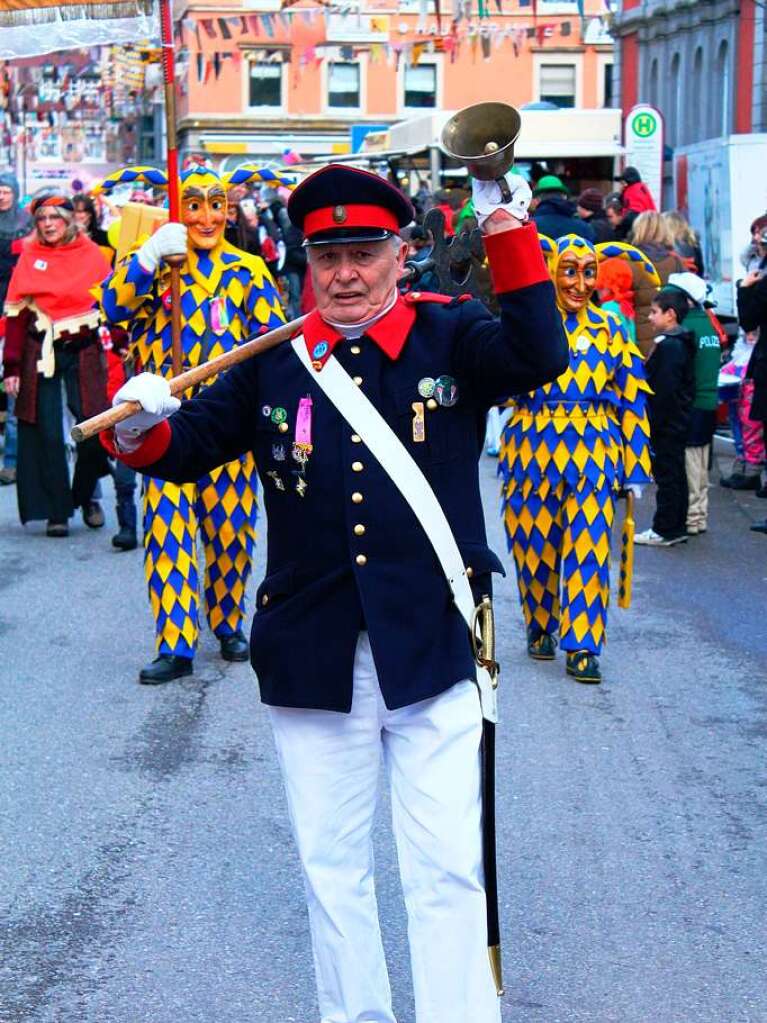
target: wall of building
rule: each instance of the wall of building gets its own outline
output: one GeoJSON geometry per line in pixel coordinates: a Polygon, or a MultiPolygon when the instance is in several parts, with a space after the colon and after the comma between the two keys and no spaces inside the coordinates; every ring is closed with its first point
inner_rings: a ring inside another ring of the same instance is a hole
{"type": "Polygon", "coordinates": [[[220,0],[206,0],[205,6],[191,2],[182,15],[185,72],[179,110],[183,143],[191,150],[213,132],[225,139],[219,150],[237,152],[236,134],[266,136],[284,131],[294,145],[304,139],[314,139],[309,148],[320,146],[323,133],[333,140],[335,150],[342,149],[351,123],[389,124],[425,111],[404,104],[406,66],[436,67],[435,109],[453,109],[492,98],[519,105],[541,99],[541,66],[574,68],[573,106],[608,106],[610,97],[605,94],[605,76],[612,63],[611,39],[591,26],[603,7],[602,0],[586,0],[585,11],[590,35],[583,39],[577,2],[538,0],[536,18],[530,6],[504,7],[504,14],[495,10],[488,18],[462,22],[459,37],[439,36],[434,14],[421,21],[416,2],[404,0],[398,6],[363,5],[358,15],[326,14],[303,3],[280,14],[270,0],[263,0],[263,10],[250,0],[247,8],[220,0]],[[250,108],[248,100],[249,60],[282,60],[282,105],[278,108],[250,108]],[[360,105],[354,109],[328,106],[328,73],[333,60],[360,63],[360,105]],[[226,33],[218,20],[225,19],[226,33]]]}

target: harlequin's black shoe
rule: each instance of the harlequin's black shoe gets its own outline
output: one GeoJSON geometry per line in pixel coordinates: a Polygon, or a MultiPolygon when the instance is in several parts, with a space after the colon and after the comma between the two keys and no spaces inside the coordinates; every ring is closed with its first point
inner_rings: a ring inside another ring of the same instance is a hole
{"type": "Polygon", "coordinates": [[[532,626],[527,629],[527,652],[530,657],[537,660],[554,660],[556,643],[555,638],[551,635],[541,631],[535,627],[532,626]]]}
{"type": "Polygon", "coordinates": [[[140,684],[153,685],[162,684],[193,673],[193,662],[191,658],[167,654],[161,654],[148,665],[141,669],[139,679],[140,684]]]}
{"type": "Polygon", "coordinates": [[[597,684],[601,682],[601,674],[597,656],[588,651],[567,652],[566,661],[566,673],[580,683],[597,684]]]}
{"type": "Polygon", "coordinates": [[[749,527],[751,531],[767,534],[767,519],[763,522],[758,522],[753,524],[749,527]]]}
{"type": "Polygon", "coordinates": [[[249,660],[249,644],[242,632],[238,629],[235,633],[220,638],[221,655],[224,660],[234,662],[243,662],[249,660]]]}

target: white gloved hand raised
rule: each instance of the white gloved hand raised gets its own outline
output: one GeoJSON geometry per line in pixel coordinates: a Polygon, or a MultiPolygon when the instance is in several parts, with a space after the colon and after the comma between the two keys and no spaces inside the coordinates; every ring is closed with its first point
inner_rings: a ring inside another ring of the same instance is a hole
{"type": "Polygon", "coordinates": [[[181,403],[179,399],[171,395],[169,382],[163,377],[148,373],[142,373],[127,381],[115,394],[112,403],[113,407],[128,401],[135,401],[141,404],[142,410],[114,426],[118,450],[128,453],[137,449],[142,442],[145,433],[171,415],[179,408],[181,403]]]}
{"type": "Polygon", "coordinates": [[[162,259],[172,255],[185,255],[187,251],[187,226],[177,223],[165,223],[138,249],[138,256],[141,266],[148,272],[155,273],[162,259]]]}
{"type": "Polygon", "coordinates": [[[520,174],[506,173],[505,179],[511,194],[511,202],[504,203],[500,187],[496,181],[481,181],[476,179],[472,179],[472,200],[478,223],[481,229],[488,217],[498,210],[503,210],[516,219],[523,222],[527,219],[528,208],[532,197],[532,192],[526,180],[520,174]]]}

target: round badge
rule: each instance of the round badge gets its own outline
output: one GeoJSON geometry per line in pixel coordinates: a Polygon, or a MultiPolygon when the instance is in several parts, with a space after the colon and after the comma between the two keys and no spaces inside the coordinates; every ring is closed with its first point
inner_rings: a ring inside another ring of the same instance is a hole
{"type": "Polygon", "coordinates": [[[262,406],[262,414],[265,418],[271,416],[272,408],[269,404],[262,406]]]}
{"type": "Polygon", "coordinates": [[[431,398],[434,393],[435,387],[435,380],[429,376],[421,379],[418,383],[417,389],[420,396],[426,399],[431,398]]]}
{"type": "Polygon", "coordinates": [[[313,359],[318,360],[323,358],[327,354],[329,345],[324,340],[315,345],[312,354],[313,359]]]}
{"type": "Polygon", "coordinates": [[[458,399],[458,390],[456,382],[451,376],[443,375],[435,380],[434,396],[440,406],[445,407],[451,407],[455,405],[458,399]]]}
{"type": "Polygon", "coordinates": [[[277,425],[284,423],[287,419],[287,413],[285,409],[281,407],[277,407],[272,410],[271,415],[271,421],[277,425]]]}

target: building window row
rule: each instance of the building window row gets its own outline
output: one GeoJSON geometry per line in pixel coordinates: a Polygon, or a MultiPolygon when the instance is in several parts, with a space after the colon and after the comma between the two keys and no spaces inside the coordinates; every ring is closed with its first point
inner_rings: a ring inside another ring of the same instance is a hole
{"type": "MultiPolygon", "coordinates": [[[[247,103],[250,108],[284,110],[286,105],[286,64],[280,59],[250,60],[249,65],[247,103]]],[[[344,111],[361,110],[364,106],[363,83],[363,68],[359,61],[334,60],[327,63],[325,109],[344,111]]],[[[439,70],[437,64],[422,62],[415,66],[404,66],[401,76],[401,108],[407,110],[437,109],[438,104],[438,90],[439,70]]]]}
{"type": "Polygon", "coordinates": [[[657,57],[653,57],[650,64],[647,85],[647,102],[661,110],[665,118],[667,140],[671,146],[685,145],[700,140],[729,134],[732,129],[732,92],[730,47],[727,40],[722,40],[716,50],[713,75],[709,74],[703,46],[699,45],[693,50],[685,73],[682,69],[682,55],[676,51],[671,58],[668,76],[657,57]],[[668,91],[664,89],[663,82],[668,82],[668,91]]]}

